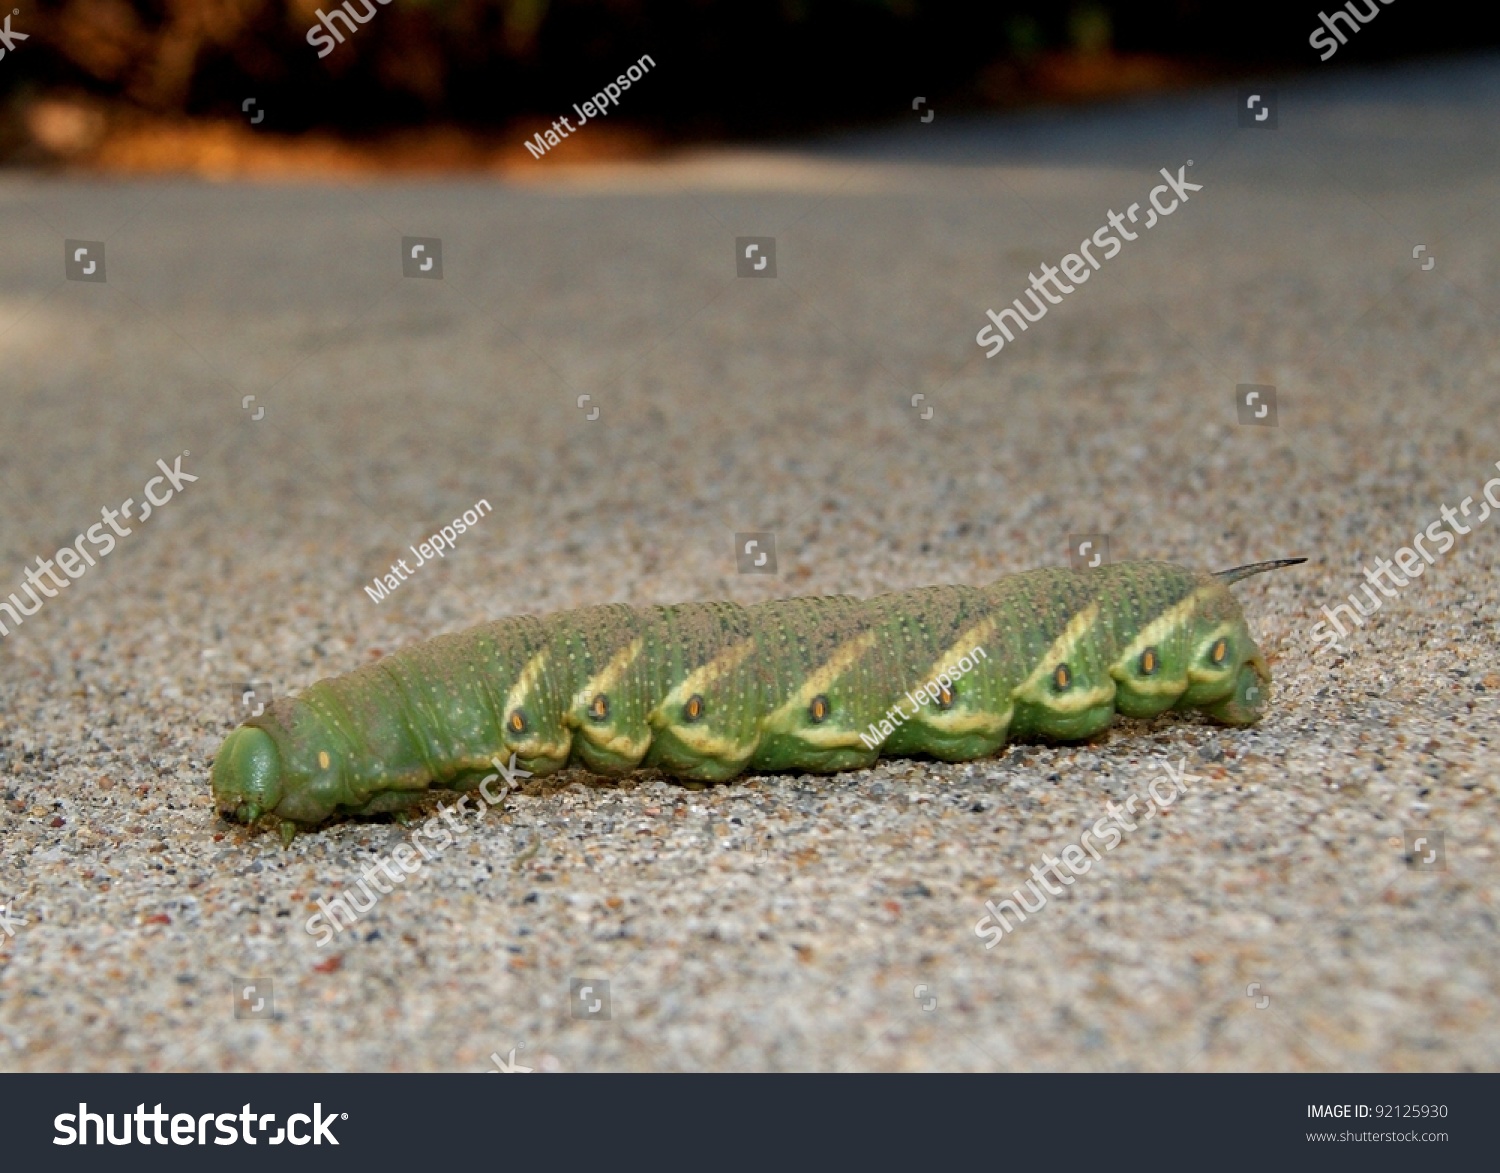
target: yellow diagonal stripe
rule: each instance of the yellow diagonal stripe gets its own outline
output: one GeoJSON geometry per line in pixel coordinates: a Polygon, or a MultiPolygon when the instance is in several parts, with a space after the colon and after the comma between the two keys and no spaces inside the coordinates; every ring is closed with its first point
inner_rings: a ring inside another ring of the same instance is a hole
{"type": "Polygon", "coordinates": [[[617,652],[605,668],[587,681],[572,699],[571,708],[574,713],[585,713],[593,697],[601,693],[609,694],[645,647],[644,637],[638,637],[617,652]]]}
{"type": "Polygon", "coordinates": [[[524,667],[515,684],[507,694],[504,710],[501,715],[502,725],[508,733],[508,721],[510,713],[517,708],[524,708],[525,703],[530,696],[545,668],[549,653],[549,649],[544,649],[530,659],[524,667]]]}
{"type": "Polygon", "coordinates": [[[815,697],[826,692],[832,684],[845,675],[853,664],[873,647],[878,637],[878,632],[870,630],[837,647],[831,656],[813,672],[791,697],[761,721],[762,729],[780,733],[794,733],[806,740],[826,744],[826,738],[811,739],[802,735],[806,732],[793,728],[800,723],[799,716],[806,716],[808,708],[815,697]]]}
{"type": "Polygon", "coordinates": [[[1052,675],[1058,664],[1070,662],[1079,644],[1096,624],[1100,613],[1099,603],[1095,602],[1086,607],[1072,618],[1064,630],[1040,660],[1028,678],[1014,690],[1013,696],[1035,690],[1044,680],[1052,675]]]}
{"type": "Polygon", "coordinates": [[[1112,700],[1117,692],[1114,680],[1107,673],[1102,684],[1090,689],[1075,688],[1061,694],[1052,694],[1047,681],[1059,664],[1071,662],[1079,646],[1096,624],[1100,613],[1099,602],[1093,602],[1073,617],[1024,682],[1013,691],[1012,698],[1029,700],[1043,705],[1050,711],[1063,714],[1080,711],[1112,700]]]}
{"type": "Polygon", "coordinates": [[[663,716],[668,708],[675,704],[680,705],[693,695],[704,693],[713,682],[732,671],[756,650],[756,640],[750,639],[732,646],[707,663],[694,670],[675,688],[671,690],[651,715],[652,724],[676,724],[663,716]]]}

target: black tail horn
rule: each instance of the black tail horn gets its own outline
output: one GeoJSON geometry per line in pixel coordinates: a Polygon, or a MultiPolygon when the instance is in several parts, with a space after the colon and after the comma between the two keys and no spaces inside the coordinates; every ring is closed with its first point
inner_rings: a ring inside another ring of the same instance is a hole
{"type": "Polygon", "coordinates": [[[1292,558],[1266,561],[1250,564],[1218,572],[1213,575],[1228,586],[1251,576],[1272,570],[1305,563],[1307,558],[1292,558]]]}

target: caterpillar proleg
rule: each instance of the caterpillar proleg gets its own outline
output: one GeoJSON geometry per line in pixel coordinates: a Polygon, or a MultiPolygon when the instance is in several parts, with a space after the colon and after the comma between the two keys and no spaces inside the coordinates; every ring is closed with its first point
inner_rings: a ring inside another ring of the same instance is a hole
{"type": "Polygon", "coordinates": [[[407,647],[371,665],[314,684],[294,698],[281,698],[230,734],[214,761],[212,786],[219,811],[243,823],[274,815],[286,830],[338,816],[397,811],[420,800],[430,786],[472,791],[490,772],[496,755],[540,776],[572,764],[605,775],[652,767],[686,779],[720,783],[747,770],[829,772],[867,768],[880,757],[926,755],[952,762],[984,757],[1017,738],[1085,739],[1103,730],[1117,713],[1141,719],[1172,710],[1199,710],[1220,724],[1249,725],[1261,718],[1271,673],[1228,586],[1252,574],[1305,561],[1286,558],[1209,574],[1162,562],[1126,562],[1083,571],[1051,568],[1010,575],[986,587],[938,586],[860,600],[845,596],[795,598],[745,606],[724,602],[641,608],[607,604],[548,616],[507,618],[407,647]]]}

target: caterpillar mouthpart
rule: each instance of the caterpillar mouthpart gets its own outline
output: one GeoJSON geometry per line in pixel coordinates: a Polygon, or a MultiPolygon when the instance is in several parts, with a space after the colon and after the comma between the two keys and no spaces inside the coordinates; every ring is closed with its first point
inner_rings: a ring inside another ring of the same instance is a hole
{"type": "Polygon", "coordinates": [[[1270,693],[1271,676],[1268,664],[1257,648],[1254,653],[1242,663],[1230,694],[1221,701],[1205,707],[1204,711],[1211,720],[1231,726],[1248,726],[1257,723],[1262,716],[1270,693]]]}
{"type": "Polygon", "coordinates": [[[241,726],[228,736],[214,762],[212,777],[212,788],[217,806],[224,817],[247,824],[254,823],[264,814],[275,809],[282,797],[280,756],[274,740],[265,730],[252,726],[241,726]]]}

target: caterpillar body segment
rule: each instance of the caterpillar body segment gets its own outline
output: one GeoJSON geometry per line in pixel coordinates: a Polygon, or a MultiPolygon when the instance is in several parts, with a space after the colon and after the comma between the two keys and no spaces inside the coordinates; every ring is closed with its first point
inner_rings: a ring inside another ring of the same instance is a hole
{"type": "Polygon", "coordinates": [[[214,763],[213,788],[221,812],[244,822],[270,814],[290,825],[400,810],[432,788],[473,789],[491,775],[496,757],[541,776],[573,764],[606,775],[653,767],[683,778],[719,782],[749,770],[826,772],[870,767],[880,756],[926,755],[955,762],[990,755],[1014,738],[1083,739],[1099,733],[1118,714],[1145,718],[1170,710],[1200,710],[1225,725],[1258,721],[1271,677],[1228,584],[1285,561],[1208,574],[1161,562],[1122,563],[1085,571],[1043,569],[1006,577],[986,587],[931,587],[864,600],[841,596],[778,600],[747,607],[725,602],[658,607],[598,606],[554,615],[503,619],[416,645],[275,703],[229,735],[214,763]]]}

